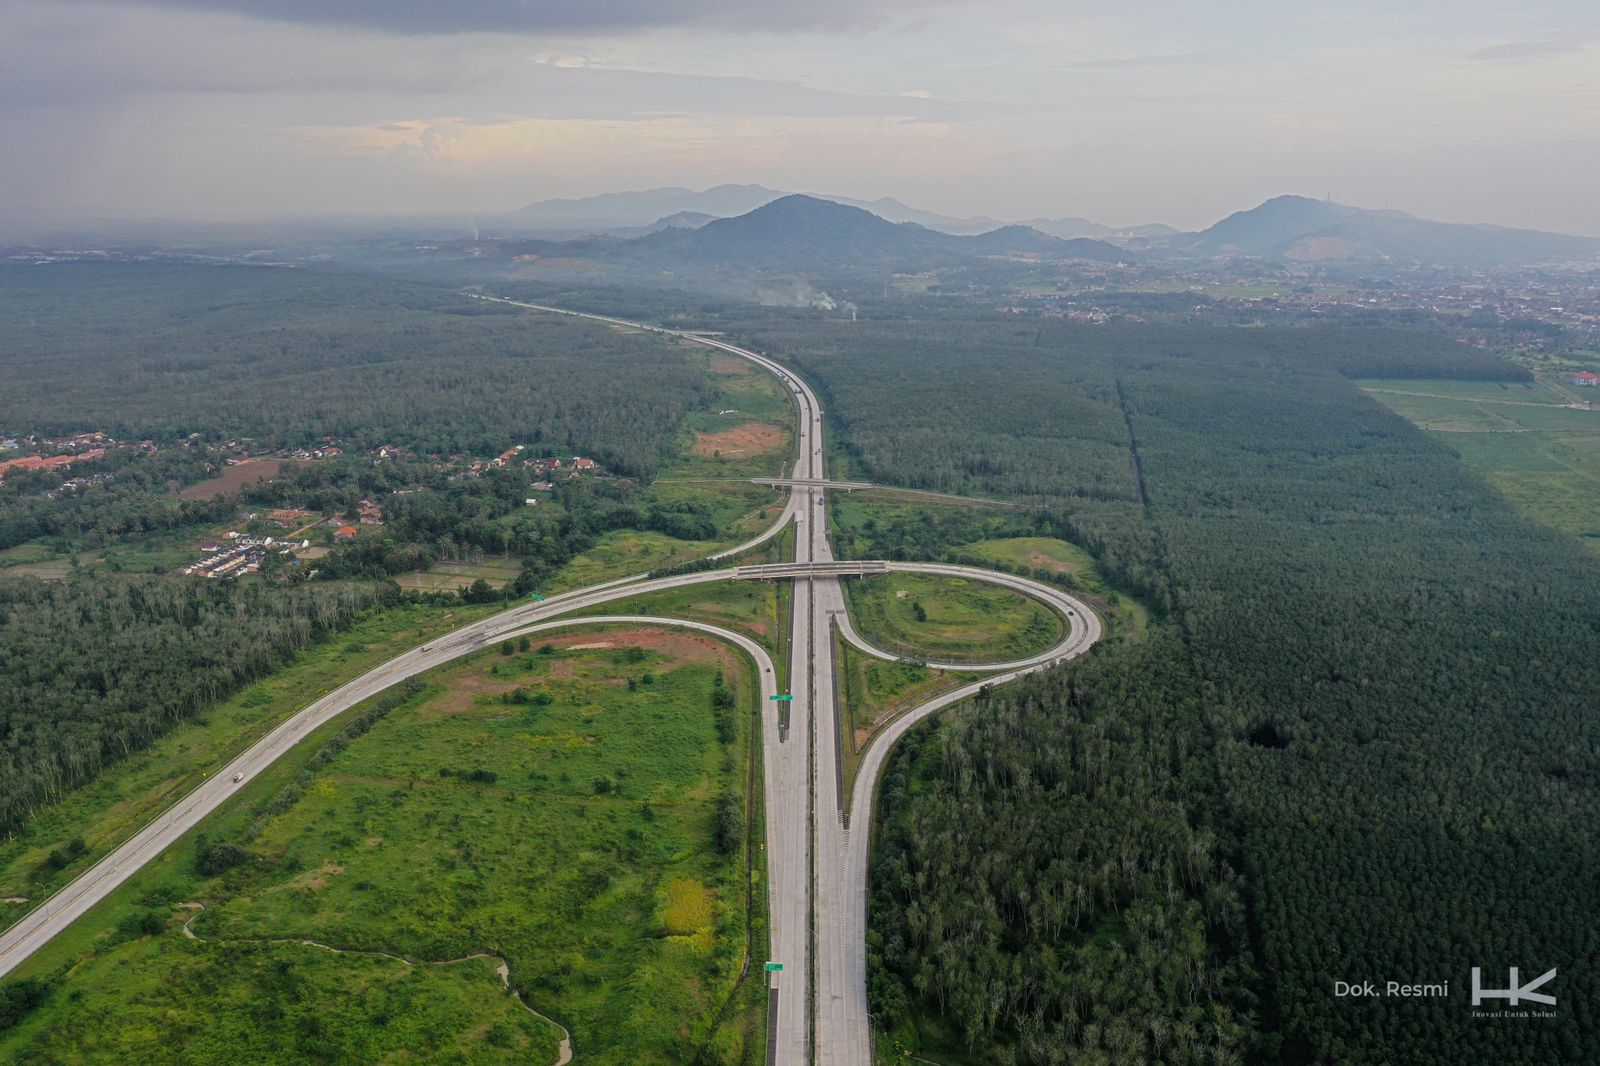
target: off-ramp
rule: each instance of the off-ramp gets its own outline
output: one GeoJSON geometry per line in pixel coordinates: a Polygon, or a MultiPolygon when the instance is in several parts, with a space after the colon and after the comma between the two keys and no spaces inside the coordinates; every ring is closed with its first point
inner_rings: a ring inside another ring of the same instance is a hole
{"type": "Polygon", "coordinates": [[[847,805],[840,802],[832,629],[837,619],[845,638],[875,656],[895,658],[863,641],[851,625],[840,585],[841,574],[901,570],[987,580],[1035,596],[1066,616],[1068,634],[1054,647],[1025,659],[999,664],[929,664],[941,668],[988,672],[994,685],[1072,658],[1088,649],[1101,634],[1100,621],[1088,607],[1063,591],[1028,579],[970,567],[900,562],[837,563],[827,540],[821,406],[807,384],[772,359],[712,337],[535,304],[501,302],[674,336],[750,360],[774,374],[790,391],[798,408],[797,450],[787,506],[768,529],[745,543],[710,556],[723,560],[758,546],[795,523],[795,560],[758,577],[795,581],[788,681],[795,698],[786,731],[765,698],[776,694],[777,672],[763,648],[745,636],[693,621],[625,615],[557,617],[654,591],[737,578],[736,567],[660,578],[641,575],[609,581],[502,612],[407,652],[322,697],[291,717],[0,935],[0,977],[10,972],[229,799],[245,784],[323,725],[362,701],[412,676],[502,640],[564,626],[627,622],[679,626],[706,631],[739,647],[757,664],[762,694],[770,953],[785,969],[771,976],[770,1063],[868,1066],[872,1060],[865,963],[866,873],[873,795],[885,757],[897,739],[928,715],[976,694],[979,683],[957,690],[901,714],[867,744],[847,805]]]}

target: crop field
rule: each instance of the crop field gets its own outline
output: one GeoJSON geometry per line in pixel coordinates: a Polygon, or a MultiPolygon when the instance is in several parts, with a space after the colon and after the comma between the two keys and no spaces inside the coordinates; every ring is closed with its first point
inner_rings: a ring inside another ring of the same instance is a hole
{"type": "Polygon", "coordinates": [[[745,661],[719,642],[679,630],[595,627],[487,652],[432,672],[418,688],[390,700],[383,716],[348,717],[304,745],[95,912],[47,955],[78,964],[25,1023],[0,1036],[0,1060],[43,1062],[232,1061],[554,1062],[559,1032],[503,991],[497,967],[531,1008],[569,1030],[581,1061],[597,1063],[759,1063],[764,1045],[765,989],[741,976],[751,945],[765,937],[759,855],[748,847],[760,813],[752,808],[754,680],[745,661]],[[231,1038],[235,1053],[195,1058],[161,1057],[199,1029],[209,1048],[231,1038]],[[70,1022],[92,1008],[103,1048],[80,1055],[70,1022]],[[734,804],[733,828],[719,813],[734,804]]]}
{"type": "Polygon", "coordinates": [[[274,480],[285,466],[305,465],[301,462],[289,460],[248,460],[226,467],[215,477],[186,487],[178,493],[180,498],[188,500],[207,500],[237,492],[246,485],[274,480]]]}
{"type": "Polygon", "coordinates": [[[25,901],[0,905],[0,923],[8,924],[30,908],[31,902],[57,889],[127,836],[283,719],[341,683],[426,640],[501,608],[458,605],[447,608],[411,606],[390,609],[359,623],[323,645],[306,651],[276,675],[250,686],[196,720],[176,727],[145,749],[112,767],[95,780],[41,810],[18,832],[0,840],[0,897],[25,901]],[[52,852],[69,855],[74,840],[84,841],[82,853],[61,864],[49,861],[52,852]]]}
{"type": "MultiPolygon", "coordinates": [[[[1590,547],[1600,552],[1600,412],[1563,407],[1555,389],[1541,384],[1506,386],[1514,396],[1542,391],[1551,401],[1522,406],[1477,399],[1444,399],[1368,389],[1373,398],[1432,434],[1442,443],[1455,451],[1465,464],[1529,516],[1559,530],[1585,538],[1590,547]]],[[[1492,382],[1411,382],[1404,385],[1491,395],[1502,387],[1492,382]]]]}
{"type": "Polygon", "coordinates": [[[1044,650],[1063,636],[1065,621],[1041,603],[1012,590],[983,582],[937,575],[894,573],[844,582],[856,629],[864,639],[885,651],[914,658],[977,663],[1009,660],[1044,650]]]}
{"type": "Polygon", "coordinates": [[[1443,379],[1365,379],[1354,382],[1367,392],[1493,403],[1560,405],[1570,402],[1568,398],[1552,387],[1541,382],[1462,381],[1443,379]]]}
{"type": "Polygon", "coordinates": [[[515,559],[501,557],[471,562],[439,561],[425,571],[402,574],[394,579],[401,587],[426,591],[453,591],[470,586],[477,578],[483,578],[491,588],[500,589],[517,577],[522,565],[515,559]]]}

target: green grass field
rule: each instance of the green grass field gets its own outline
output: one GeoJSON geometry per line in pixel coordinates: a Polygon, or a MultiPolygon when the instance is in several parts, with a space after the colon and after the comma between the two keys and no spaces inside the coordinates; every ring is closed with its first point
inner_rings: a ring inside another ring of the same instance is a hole
{"type": "Polygon", "coordinates": [[[1133,598],[1121,595],[1108,585],[1089,554],[1075,545],[1058,539],[1041,537],[995,538],[966,545],[956,550],[962,555],[973,558],[980,564],[1000,564],[1003,568],[1040,579],[1045,575],[1058,575],[1066,579],[1062,584],[1080,594],[1107,622],[1110,635],[1134,638],[1142,635],[1149,626],[1149,610],[1133,598]]]}
{"type": "Polygon", "coordinates": [[[0,1038],[0,1061],[553,1062],[554,1034],[501,990],[491,964],[424,965],[486,952],[507,960],[512,988],[571,1029],[582,1061],[599,1063],[758,1062],[764,1045],[765,993],[759,980],[739,979],[751,945],[765,939],[759,852],[748,850],[749,833],[759,830],[753,736],[754,681],[743,659],[710,638],[655,629],[617,631],[595,628],[562,635],[507,656],[497,649],[430,673],[423,690],[346,744],[330,725],[201,827],[211,840],[242,841],[255,858],[213,877],[196,872],[197,842],[192,833],[28,965],[34,974],[74,966],[43,1006],[0,1038]],[[749,819],[728,850],[716,846],[716,810],[727,795],[738,796],[749,819]],[[203,1054],[144,1057],[140,1048],[179,1049],[199,1018],[233,1040],[198,1044],[203,1054]],[[90,1009],[106,1047],[79,1054],[72,1020],[90,1009]],[[416,966],[291,944],[261,944],[279,938],[401,956],[416,966]],[[713,678],[726,676],[732,707],[713,709],[713,678]],[[191,926],[204,943],[185,940],[179,927],[204,904],[191,926]],[[341,999],[318,1014],[313,1006],[322,993],[341,999]]]}
{"type": "Polygon", "coordinates": [[[890,662],[868,656],[835,635],[835,655],[840,702],[839,739],[845,794],[849,796],[860,762],[860,753],[872,735],[899,715],[943,693],[975,680],[979,675],[965,672],[941,671],[904,661],[890,662]]]}
{"type": "MultiPolygon", "coordinates": [[[[429,639],[501,608],[463,605],[448,608],[413,606],[394,608],[373,615],[325,644],[304,651],[284,670],[247,688],[194,721],[176,727],[147,748],[110,768],[93,781],[40,811],[21,831],[0,840],[0,896],[37,900],[62,885],[201,781],[279,722],[332,688],[429,639]],[[61,869],[47,869],[44,862],[52,850],[65,850],[74,837],[84,839],[87,851],[61,869]]],[[[1,904],[0,922],[10,924],[33,904],[1,904]]]]}
{"type": "Polygon", "coordinates": [[[516,578],[521,570],[521,564],[516,558],[494,557],[473,562],[441,561],[424,571],[401,574],[394,579],[401,587],[426,591],[455,591],[469,586],[481,576],[493,589],[500,589],[516,578]]]}
{"type": "Polygon", "coordinates": [[[1481,403],[1562,405],[1569,399],[1541,381],[1525,382],[1467,381],[1438,379],[1364,379],[1353,382],[1366,391],[1390,394],[1407,394],[1481,403]]]}
{"type": "Polygon", "coordinates": [[[8,1061],[46,1066],[91,1063],[161,1066],[204,1063],[284,1064],[351,1062],[482,1064],[552,1063],[556,1060],[559,1032],[527,1011],[502,987],[492,959],[470,959],[446,966],[414,965],[383,957],[343,954],[292,944],[215,944],[186,939],[180,932],[182,914],[167,919],[161,936],[147,936],[90,959],[71,974],[69,994],[55,996],[47,1008],[0,1036],[0,1050],[8,1061]]]}
{"type": "Polygon", "coordinates": [[[864,639],[886,652],[919,659],[978,663],[1002,661],[1026,656],[1048,648],[1065,634],[1065,621],[1043,604],[1012,590],[984,582],[944,576],[909,573],[889,574],[844,582],[856,629],[864,639]]]}
{"type": "Polygon", "coordinates": [[[778,612],[788,602],[778,594],[786,585],[773,582],[747,582],[717,581],[621,599],[578,614],[639,614],[693,620],[715,625],[750,636],[777,656],[787,638],[788,618],[778,612]]]}
{"type": "Polygon", "coordinates": [[[1524,393],[1549,397],[1527,406],[1490,402],[1502,387],[1492,382],[1364,382],[1382,388],[1399,388],[1462,397],[1451,399],[1368,390],[1370,396],[1427,431],[1458,454],[1467,467],[1480,475],[1527,515],[1557,529],[1585,538],[1591,547],[1600,552],[1600,412],[1562,407],[1562,393],[1574,394],[1578,391],[1538,384],[1505,386],[1506,392],[1521,399],[1524,393]]]}

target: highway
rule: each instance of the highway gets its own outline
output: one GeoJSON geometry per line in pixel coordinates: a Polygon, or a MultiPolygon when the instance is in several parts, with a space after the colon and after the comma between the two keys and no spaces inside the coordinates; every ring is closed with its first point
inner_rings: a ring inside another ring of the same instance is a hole
{"type": "Polygon", "coordinates": [[[760,676],[770,944],[768,957],[784,969],[766,974],[772,999],[768,1061],[772,1066],[871,1065],[865,966],[866,876],[873,795],[886,753],[903,733],[931,713],[971,696],[981,686],[973,684],[905,712],[869,742],[849,798],[842,791],[833,632],[879,658],[896,658],[864,642],[849,621],[840,575],[905,571],[944,574],[994,582],[1039,598],[1064,615],[1069,623],[1063,642],[1035,656],[1001,664],[930,664],[941,668],[992,672],[986,683],[999,683],[1080,655],[1101,636],[1100,621],[1087,606],[1058,589],[1030,580],[971,567],[902,562],[834,560],[828,538],[821,404],[806,383],[769,358],[708,336],[540,305],[470,294],[517,306],[675,336],[750,360],[771,372],[789,389],[797,408],[796,457],[787,506],[770,527],[745,543],[710,556],[725,559],[766,542],[793,522],[796,528],[794,562],[762,567],[731,567],[669,577],[629,576],[515,607],[414,648],[330,692],[289,718],[0,935],[0,978],[9,973],[313,732],[357,704],[410,677],[510,638],[559,627],[620,622],[686,627],[710,633],[741,648],[756,662],[760,676]],[[628,597],[701,583],[757,579],[793,581],[789,673],[792,702],[767,702],[776,693],[777,673],[765,651],[748,638],[701,623],[650,616],[610,615],[558,618],[628,597]]]}

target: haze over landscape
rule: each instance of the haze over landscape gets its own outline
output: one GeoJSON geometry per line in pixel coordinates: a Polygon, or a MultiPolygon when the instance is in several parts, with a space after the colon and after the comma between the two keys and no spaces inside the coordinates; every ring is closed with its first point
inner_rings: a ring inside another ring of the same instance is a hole
{"type": "Polygon", "coordinates": [[[1274,195],[1290,193],[1438,218],[1600,235],[1600,209],[1575,176],[1600,171],[1594,72],[1600,12],[1581,0],[1552,0],[1511,9],[1492,3],[1290,5],[1234,0],[1225,13],[1172,0],[1138,0],[1132,4],[825,2],[800,5],[732,2],[536,4],[473,0],[453,5],[172,0],[144,3],[20,0],[0,10],[0,141],[12,147],[0,186],[7,223],[87,215],[196,217],[502,212],[547,197],[676,185],[700,188],[728,181],[869,199],[887,195],[948,215],[1021,218],[1081,215],[1117,227],[1156,221],[1194,230],[1274,195]]]}
{"type": "Polygon", "coordinates": [[[14,0],[0,8],[0,1066],[900,1066],[1559,1066],[1600,1058],[1600,169],[1600,8],[1574,0],[1281,3],[672,0],[14,0]]]}

